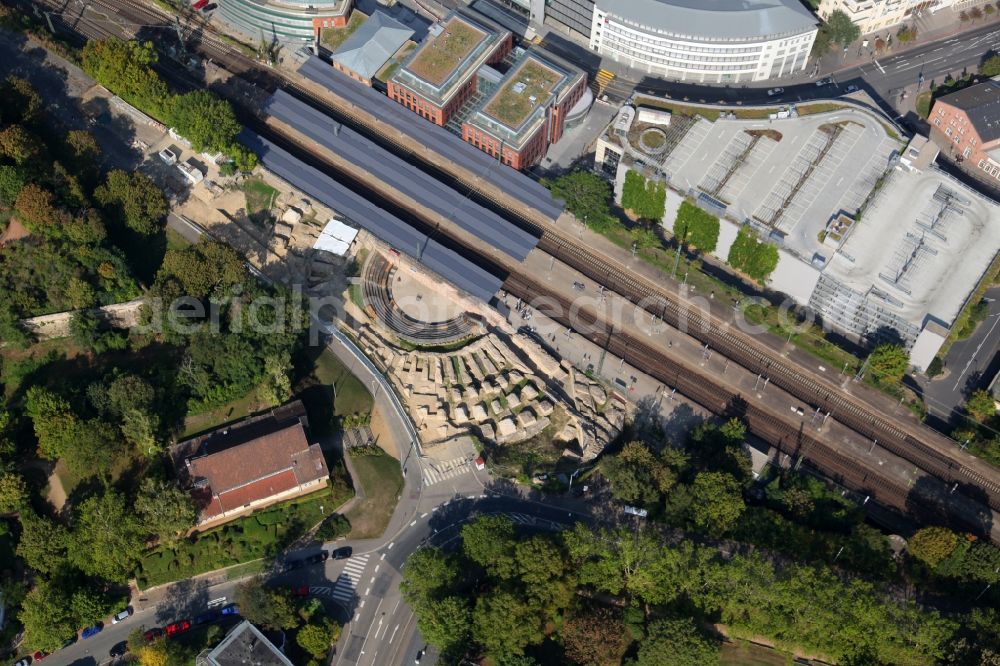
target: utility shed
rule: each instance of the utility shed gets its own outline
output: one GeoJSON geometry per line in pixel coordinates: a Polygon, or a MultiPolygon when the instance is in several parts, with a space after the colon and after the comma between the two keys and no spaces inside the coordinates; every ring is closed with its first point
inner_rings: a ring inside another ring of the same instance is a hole
{"type": "Polygon", "coordinates": [[[322,231],[313,246],[314,249],[326,251],[339,256],[345,256],[358,234],[358,230],[335,218],[331,218],[322,231]]]}

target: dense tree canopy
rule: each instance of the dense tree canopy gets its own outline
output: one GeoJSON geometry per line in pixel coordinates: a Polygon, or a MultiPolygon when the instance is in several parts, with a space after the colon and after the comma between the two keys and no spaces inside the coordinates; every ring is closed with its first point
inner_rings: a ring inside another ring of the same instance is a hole
{"type": "Polygon", "coordinates": [[[902,346],[892,343],[885,343],[877,346],[870,355],[867,361],[868,369],[872,379],[879,383],[894,383],[901,380],[909,366],[909,357],[906,351],[902,346]]]}
{"type": "Polygon", "coordinates": [[[129,174],[119,170],[114,170],[107,174],[106,182],[95,190],[94,197],[117,222],[143,235],[149,235],[158,231],[162,220],[169,210],[167,201],[159,187],[144,174],[137,172],[129,174]]]}

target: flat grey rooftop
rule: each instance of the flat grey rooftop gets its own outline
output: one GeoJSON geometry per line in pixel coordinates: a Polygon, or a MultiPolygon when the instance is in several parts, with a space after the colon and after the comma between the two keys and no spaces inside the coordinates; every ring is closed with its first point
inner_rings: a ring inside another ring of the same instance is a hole
{"type": "Polygon", "coordinates": [[[824,270],[824,276],[830,277],[858,292],[868,293],[873,289],[889,295],[888,310],[920,327],[928,316],[947,326],[951,325],[968,296],[1000,248],[1000,206],[959,183],[933,166],[923,172],[893,171],[873,202],[824,270]]]}
{"type": "Polygon", "coordinates": [[[260,156],[263,166],[291,185],[341,214],[354,224],[364,228],[391,247],[413,258],[431,271],[482,301],[489,302],[502,285],[503,280],[451,249],[443,245],[351,189],[296,158],[272,142],[245,128],[238,137],[241,142],[260,156]]]}
{"type": "Polygon", "coordinates": [[[750,39],[774,35],[805,32],[816,27],[819,22],[798,0],[596,0],[598,9],[621,17],[640,26],[648,26],[675,35],[692,35],[722,41],[728,39],[750,39]]]}
{"type": "Polygon", "coordinates": [[[816,253],[828,255],[831,249],[820,244],[818,236],[831,218],[842,211],[852,214],[859,208],[901,145],[888,136],[879,121],[868,113],[845,109],[826,113],[776,120],[698,120],[664,161],[663,167],[674,187],[713,192],[724,179],[724,185],[712,195],[728,204],[728,213],[737,220],[752,219],[781,233],[787,249],[808,261],[816,253]],[[826,131],[839,124],[840,130],[821,158],[817,160],[830,135],[826,131]],[[763,135],[754,142],[750,133],[780,133],[780,141],[763,135]]]}
{"type": "Polygon", "coordinates": [[[506,254],[520,263],[537,244],[537,237],[469,199],[464,195],[386,150],[353,130],[337,123],[327,115],[279,89],[265,102],[265,110],[272,116],[289,125],[360,169],[372,173],[398,191],[425,207],[445,218],[491,247],[494,251],[506,254]]]}
{"type": "Polygon", "coordinates": [[[375,90],[354,80],[314,56],[303,63],[297,71],[304,77],[346,99],[353,104],[367,111],[418,143],[461,165],[481,179],[491,183],[509,196],[538,211],[554,223],[564,209],[563,202],[553,200],[549,191],[535,180],[501,163],[442,127],[425,120],[408,109],[375,90]]]}

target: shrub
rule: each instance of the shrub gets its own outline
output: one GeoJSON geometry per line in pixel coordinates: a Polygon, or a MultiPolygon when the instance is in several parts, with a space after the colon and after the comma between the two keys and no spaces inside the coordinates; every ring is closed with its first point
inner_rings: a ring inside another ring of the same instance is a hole
{"type": "Polygon", "coordinates": [[[345,535],[350,532],[351,526],[347,518],[342,515],[336,513],[329,516],[320,526],[317,530],[315,535],[317,539],[324,541],[331,541],[345,535]]]}

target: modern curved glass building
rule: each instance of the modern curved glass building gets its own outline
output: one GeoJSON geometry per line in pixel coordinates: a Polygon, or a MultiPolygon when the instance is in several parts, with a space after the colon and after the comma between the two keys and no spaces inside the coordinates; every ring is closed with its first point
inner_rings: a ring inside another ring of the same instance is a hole
{"type": "Polygon", "coordinates": [[[309,42],[314,40],[318,30],[325,27],[341,27],[346,25],[354,0],[219,0],[221,18],[250,37],[281,42],[309,42]]]}
{"type": "Polygon", "coordinates": [[[637,69],[662,78],[709,83],[736,83],[765,80],[803,71],[817,32],[818,19],[797,0],[597,0],[594,10],[590,41],[592,50],[637,69]]]}

